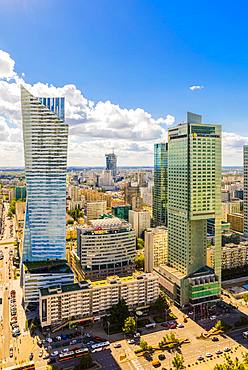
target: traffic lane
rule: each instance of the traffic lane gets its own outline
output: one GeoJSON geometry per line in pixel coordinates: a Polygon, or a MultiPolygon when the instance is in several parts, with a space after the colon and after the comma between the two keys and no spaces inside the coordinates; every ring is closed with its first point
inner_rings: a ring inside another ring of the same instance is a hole
{"type": "Polygon", "coordinates": [[[93,361],[98,361],[96,362],[100,363],[102,370],[120,370],[121,368],[118,364],[114,358],[110,349],[105,349],[103,350],[98,352],[94,352],[92,355],[93,361]]]}

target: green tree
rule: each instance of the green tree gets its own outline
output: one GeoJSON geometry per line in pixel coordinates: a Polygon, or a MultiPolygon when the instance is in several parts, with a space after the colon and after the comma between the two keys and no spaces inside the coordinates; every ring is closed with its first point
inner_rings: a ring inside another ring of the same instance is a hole
{"type": "Polygon", "coordinates": [[[135,258],[134,257],[134,262],[136,266],[137,269],[142,270],[144,269],[144,255],[142,254],[137,254],[135,258]]]}
{"type": "Polygon", "coordinates": [[[165,318],[165,315],[167,320],[167,316],[170,311],[170,303],[166,296],[164,292],[161,291],[158,298],[157,299],[152,306],[152,310],[156,312],[160,315],[164,315],[164,316],[165,318]]]}
{"type": "Polygon", "coordinates": [[[8,213],[8,217],[12,217],[15,213],[15,210],[16,200],[12,200],[10,203],[8,213]]]}
{"type": "Polygon", "coordinates": [[[122,329],[125,334],[134,334],[136,330],[136,322],[134,318],[130,316],[125,319],[124,324],[122,329]]]}
{"type": "Polygon", "coordinates": [[[136,240],[136,249],[140,250],[144,248],[144,240],[143,239],[138,237],[136,240]]]}
{"type": "Polygon", "coordinates": [[[248,365],[248,352],[247,352],[243,354],[243,363],[246,365],[248,365]]]}
{"type": "Polygon", "coordinates": [[[224,331],[225,327],[221,320],[220,320],[213,326],[218,330],[224,331]]]}
{"type": "Polygon", "coordinates": [[[173,367],[177,370],[183,369],[185,368],[184,363],[184,359],[182,355],[178,354],[176,354],[172,361],[172,363],[173,367]]]}
{"type": "Polygon", "coordinates": [[[124,299],[121,299],[117,304],[112,306],[110,310],[110,314],[109,321],[111,324],[119,325],[122,327],[126,318],[129,316],[129,312],[128,308],[124,299]]]}
{"type": "Polygon", "coordinates": [[[91,367],[92,367],[93,364],[91,355],[89,352],[87,356],[83,356],[80,360],[79,364],[75,366],[75,370],[87,369],[91,367]]]}
{"type": "Polygon", "coordinates": [[[141,340],[140,343],[140,347],[142,350],[143,351],[147,351],[149,347],[147,342],[145,340],[141,340]]]}

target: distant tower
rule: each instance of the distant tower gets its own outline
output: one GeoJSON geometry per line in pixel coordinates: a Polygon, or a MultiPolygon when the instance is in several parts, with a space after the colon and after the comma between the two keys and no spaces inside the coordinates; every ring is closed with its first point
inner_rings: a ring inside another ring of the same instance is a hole
{"type": "Polygon", "coordinates": [[[111,170],[112,176],[115,177],[117,173],[117,157],[114,153],[114,150],[113,153],[107,154],[105,154],[106,160],[106,170],[111,170]]]}
{"type": "Polygon", "coordinates": [[[160,143],[154,145],[154,176],[153,199],[153,222],[154,226],[167,226],[167,178],[168,156],[168,143],[160,143]]]}
{"type": "Polygon", "coordinates": [[[247,237],[248,237],[248,145],[244,145],[243,150],[243,156],[244,174],[244,189],[243,193],[244,209],[244,236],[247,237]]]}

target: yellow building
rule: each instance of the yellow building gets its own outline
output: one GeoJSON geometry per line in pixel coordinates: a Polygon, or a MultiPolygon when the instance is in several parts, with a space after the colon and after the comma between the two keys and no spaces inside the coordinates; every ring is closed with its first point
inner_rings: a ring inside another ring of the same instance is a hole
{"type": "Polygon", "coordinates": [[[244,222],[244,218],[243,214],[238,213],[234,213],[232,214],[227,214],[227,222],[231,223],[230,224],[230,228],[235,231],[242,233],[243,233],[244,222]]]}

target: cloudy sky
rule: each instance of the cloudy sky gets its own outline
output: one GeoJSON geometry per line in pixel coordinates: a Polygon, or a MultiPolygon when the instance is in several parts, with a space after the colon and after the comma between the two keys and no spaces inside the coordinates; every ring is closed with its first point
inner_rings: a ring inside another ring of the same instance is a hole
{"type": "Polygon", "coordinates": [[[136,0],[118,3],[113,0],[95,0],[82,2],[19,0],[0,0],[1,31],[0,36],[0,166],[20,166],[24,164],[21,122],[20,83],[24,84],[31,93],[37,96],[64,96],[66,100],[66,120],[70,126],[69,143],[69,165],[87,166],[104,165],[104,154],[114,148],[120,165],[153,165],[153,143],[166,140],[168,127],[185,119],[187,110],[202,114],[206,123],[221,123],[223,128],[223,165],[242,165],[242,145],[248,142],[248,109],[247,100],[248,76],[246,19],[240,10],[221,0],[214,8],[206,2],[189,1],[185,7],[179,0],[169,4],[159,0],[155,2],[136,0]],[[240,20],[233,29],[231,20],[236,17],[240,20]]]}

